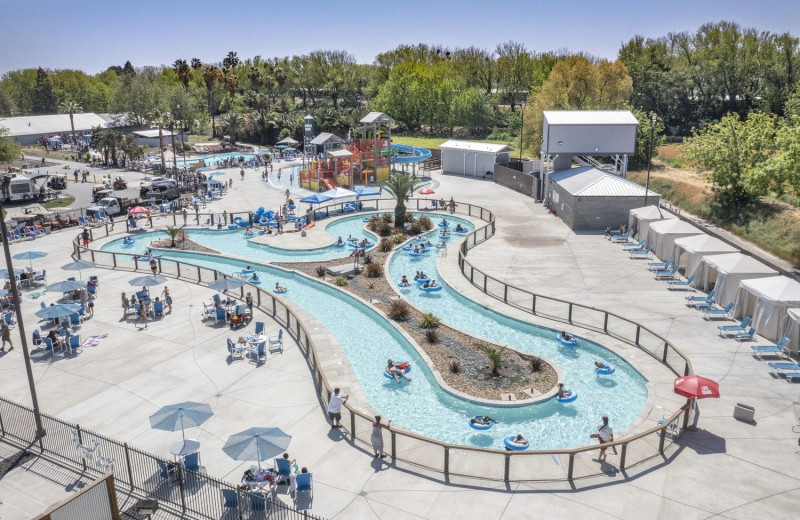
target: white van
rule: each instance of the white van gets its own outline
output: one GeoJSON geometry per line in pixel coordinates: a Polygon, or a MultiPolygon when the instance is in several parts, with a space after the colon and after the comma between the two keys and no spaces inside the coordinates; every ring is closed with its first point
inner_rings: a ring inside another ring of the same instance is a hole
{"type": "Polygon", "coordinates": [[[0,182],[0,197],[4,201],[23,201],[34,200],[36,195],[36,188],[33,180],[23,176],[14,174],[10,174],[2,177],[2,182],[0,182]]]}

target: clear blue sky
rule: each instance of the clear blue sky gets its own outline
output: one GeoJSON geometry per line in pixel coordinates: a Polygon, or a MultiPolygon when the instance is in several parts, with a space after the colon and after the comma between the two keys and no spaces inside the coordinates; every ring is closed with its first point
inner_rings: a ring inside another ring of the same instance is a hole
{"type": "Polygon", "coordinates": [[[27,67],[76,68],[93,74],[130,59],[134,66],[170,64],[177,58],[219,62],[229,50],[236,51],[240,58],[282,56],[305,53],[318,49],[344,49],[354,54],[360,63],[371,63],[375,55],[403,43],[430,43],[453,47],[476,46],[492,50],[500,42],[512,40],[524,43],[531,50],[542,51],[566,48],[573,51],[585,51],[602,57],[614,59],[621,44],[637,34],[657,37],[671,32],[692,31],[707,21],[727,20],[764,31],[800,35],[800,5],[797,0],[676,0],[655,2],[647,0],[439,0],[390,2],[383,0],[305,1],[277,0],[0,0],[0,73],[27,67]]]}

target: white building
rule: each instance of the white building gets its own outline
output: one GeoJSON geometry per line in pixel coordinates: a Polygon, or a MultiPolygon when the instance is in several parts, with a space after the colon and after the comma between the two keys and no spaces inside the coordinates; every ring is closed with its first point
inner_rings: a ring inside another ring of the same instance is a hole
{"type": "MultiPolygon", "coordinates": [[[[160,143],[159,136],[159,129],[150,129],[146,130],[136,131],[132,133],[137,137],[137,142],[139,146],[159,147],[160,143]]],[[[162,142],[164,146],[171,146],[173,133],[168,129],[162,129],[162,142]]],[[[179,133],[175,133],[174,138],[176,142],[180,142],[182,137],[179,133]]]]}
{"type": "MultiPolygon", "coordinates": [[[[8,130],[8,136],[13,141],[23,146],[35,144],[40,137],[47,138],[57,136],[65,137],[72,133],[72,127],[69,114],[51,114],[53,115],[21,116],[0,119],[0,126],[8,130]]],[[[99,127],[106,128],[108,124],[106,120],[93,113],[73,114],[74,127],[76,134],[80,135],[91,132],[93,128],[99,127]]]]}
{"type": "Polygon", "coordinates": [[[449,140],[440,145],[442,170],[443,172],[475,177],[484,177],[487,173],[493,174],[495,163],[509,163],[511,153],[514,149],[507,145],[454,140],[449,140]]]}

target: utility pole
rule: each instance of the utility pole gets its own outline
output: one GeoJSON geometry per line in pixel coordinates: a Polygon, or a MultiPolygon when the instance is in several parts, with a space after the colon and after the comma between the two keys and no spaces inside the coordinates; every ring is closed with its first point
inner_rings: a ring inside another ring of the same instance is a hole
{"type": "Polygon", "coordinates": [[[654,133],[655,123],[657,122],[657,118],[655,114],[651,114],[650,118],[651,124],[650,141],[649,146],[646,179],[645,193],[644,200],[644,206],[647,206],[649,188],[650,180],[651,162],[653,150],[654,138],[654,133]]]}

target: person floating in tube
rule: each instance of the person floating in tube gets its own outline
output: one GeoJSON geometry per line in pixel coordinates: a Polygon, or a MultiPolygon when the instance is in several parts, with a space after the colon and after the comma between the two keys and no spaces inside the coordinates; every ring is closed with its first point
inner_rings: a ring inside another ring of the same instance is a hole
{"type": "Polygon", "coordinates": [[[412,380],[406,376],[405,372],[408,368],[408,363],[395,364],[392,359],[388,359],[386,369],[385,369],[388,374],[393,377],[398,384],[401,383],[400,376],[408,381],[412,380]]]}

